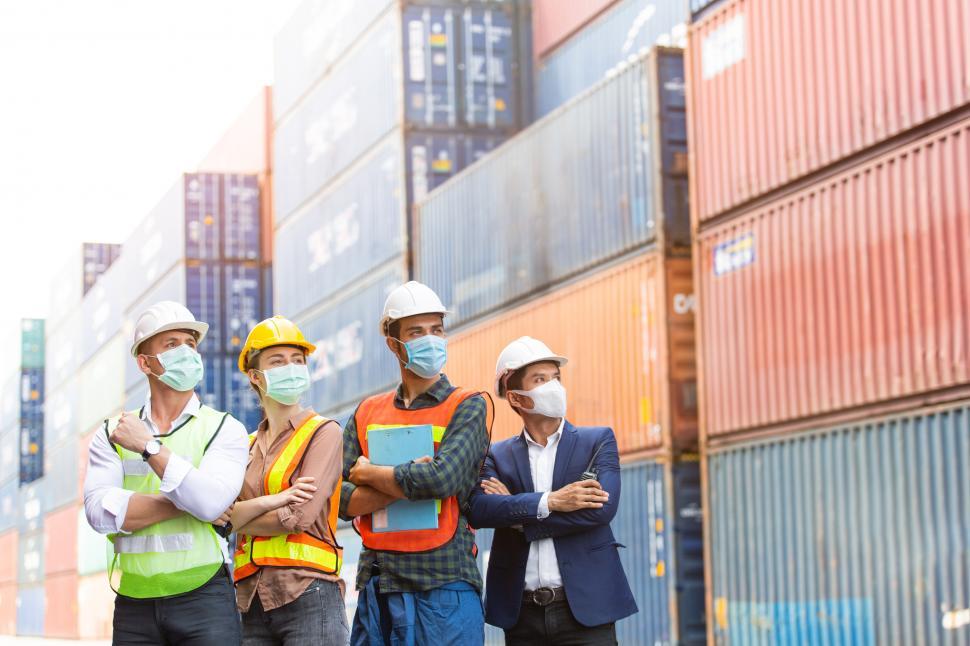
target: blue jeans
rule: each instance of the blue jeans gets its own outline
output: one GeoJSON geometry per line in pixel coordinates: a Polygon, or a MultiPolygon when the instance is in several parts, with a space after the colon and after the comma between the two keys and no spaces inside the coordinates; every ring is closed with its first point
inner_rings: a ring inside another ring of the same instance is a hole
{"type": "Polygon", "coordinates": [[[242,646],[302,646],[306,645],[345,646],[349,637],[344,601],[337,583],[320,580],[311,583],[299,598],[274,610],[264,611],[256,594],[248,611],[242,615],[242,646]]]}
{"type": "Polygon", "coordinates": [[[450,583],[424,592],[379,593],[378,588],[378,577],[374,575],[360,593],[351,636],[351,646],[446,646],[450,645],[471,646],[482,646],[484,642],[484,615],[480,596],[473,586],[463,581],[450,583]]]}

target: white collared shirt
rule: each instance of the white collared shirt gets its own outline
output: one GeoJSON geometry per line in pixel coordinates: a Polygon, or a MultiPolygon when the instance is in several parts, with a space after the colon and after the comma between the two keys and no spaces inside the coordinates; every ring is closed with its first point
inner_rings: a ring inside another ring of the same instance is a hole
{"type": "MultiPolygon", "coordinates": [[[[209,522],[218,518],[236,499],[241,488],[248,458],[248,442],[246,430],[238,420],[229,416],[205,453],[198,468],[181,456],[172,453],[163,474],[160,490],[175,506],[201,520],[209,522]]],[[[87,520],[94,529],[102,534],[125,533],[122,529],[132,491],[123,488],[124,473],[121,460],[101,427],[93,436],[89,452],[88,468],[84,486],[84,503],[87,520]]],[[[172,430],[185,423],[198,412],[201,405],[197,396],[193,394],[180,415],[173,423],[172,430]]],[[[151,400],[147,398],[141,417],[154,435],[159,435],[160,431],[151,417],[151,400]]]]}
{"type": "MultiPolygon", "coordinates": [[[[544,447],[533,440],[524,429],[522,433],[528,447],[530,469],[535,492],[545,492],[539,501],[537,517],[541,519],[549,517],[548,500],[549,492],[552,491],[553,475],[558,447],[563,433],[564,420],[562,420],[556,432],[549,437],[544,447]]],[[[525,589],[530,591],[542,587],[562,587],[562,581],[555,550],[554,539],[547,538],[534,541],[530,544],[525,576],[525,589]]]]}

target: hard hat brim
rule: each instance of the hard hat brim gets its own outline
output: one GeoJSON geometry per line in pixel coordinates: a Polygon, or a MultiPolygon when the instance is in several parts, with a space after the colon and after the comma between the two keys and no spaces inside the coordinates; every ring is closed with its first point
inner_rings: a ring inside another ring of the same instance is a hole
{"type": "Polygon", "coordinates": [[[209,326],[207,323],[196,321],[183,321],[166,324],[160,327],[150,335],[143,338],[132,345],[131,350],[131,354],[134,358],[138,356],[138,347],[153,337],[165,332],[175,330],[188,330],[196,333],[196,338],[197,344],[201,344],[207,333],[209,326]]]}
{"type": "Polygon", "coordinates": [[[240,353],[237,363],[240,372],[247,373],[246,364],[248,360],[248,355],[254,352],[260,352],[269,348],[279,346],[283,346],[298,347],[304,350],[308,356],[314,353],[316,349],[315,345],[309,342],[291,341],[286,342],[272,342],[264,344],[258,342],[254,343],[248,348],[244,348],[240,353]]]}
{"type": "Polygon", "coordinates": [[[543,357],[537,358],[514,368],[507,368],[496,380],[495,389],[496,395],[500,398],[504,399],[507,390],[504,386],[504,382],[511,373],[536,363],[547,362],[553,362],[562,367],[568,364],[568,358],[557,355],[549,355],[543,357]]]}

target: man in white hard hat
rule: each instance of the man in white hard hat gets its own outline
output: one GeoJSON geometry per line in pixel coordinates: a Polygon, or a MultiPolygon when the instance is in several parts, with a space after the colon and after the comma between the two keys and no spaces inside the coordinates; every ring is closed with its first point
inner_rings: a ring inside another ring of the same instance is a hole
{"type": "Polygon", "coordinates": [[[498,357],[495,375],[495,391],[523,419],[523,433],[492,445],[482,470],[480,487],[472,497],[469,518],[474,527],[495,527],[486,582],[486,621],[505,630],[506,644],[616,644],[615,622],[638,611],[617,552],[618,547],[609,525],[617,510],[620,494],[619,459],[613,431],[607,427],[575,427],[566,420],[566,392],[561,382],[561,369],[568,361],[538,340],[525,335],[509,344],[498,357]]]}
{"type": "Polygon", "coordinates": [[[340,513],[344,519],[353,519],[363,543],[357,574],[358,605],[352,629],[351,644],[455,644],[472,645],[484,643],[484,622],[480,597],[481,576],[477,567],[474,534],[464,517],[468,498],[477,485],[479,470],[489,444],[486,402],[481,393],[452,386],[442,371],[447,357],[444,318],[447,313],[438,296],[428,286],[412,281],[392,291],[386,301],[379,326],[388,350],[400,364],[401,383],[396,390],[368,398],[360,404],[344,431],[344,477],[340,513]],[[368,430],[427,425],[433,428],[434,454],[393,466],[376,466],[369,461],[368,430]],[[382,523],[382,509],[400,499],[439,501],[435,526],[401,531],[382,523]]]}
{"type": "Polygon", "coordinates": [[[163,300],[142,313],[135,326],[130,353],[148,380],[149,394],[143,407],[108,420],[92,440],[84,489],[85,514],[91,526],[111,539],[114,553],[109,569],[109,582],[117,594],[113,623],[113,644],[171,644],[224,645],[240,643],[240,626],[230,574],[223,513],[239,495],[246,465],[248,442],[244,426],[231,416],[202,405],[193,391],[203,377],[203,364],[197,349],[209,328],[181,304],[163,300]]]}

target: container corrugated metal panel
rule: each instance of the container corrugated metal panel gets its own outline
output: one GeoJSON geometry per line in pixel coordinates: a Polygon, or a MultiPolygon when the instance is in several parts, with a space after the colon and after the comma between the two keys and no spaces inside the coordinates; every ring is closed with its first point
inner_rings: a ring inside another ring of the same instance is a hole
{"type": "Polygon", "coordinates": [[[43,636],[45,616],[45,593],[43,584],[37,585],[19,586],[17,590],[16,615],[17,622],[16,633],[20,636],[43,636]]]}
{"type": "Polygon", "coordinates": [[[297,317],[300,313],[395,257],[401,257],[406,249],[402,156],[400,135],[395,133],[357,168],[337,183],[298,216],[289,219],[277,230],[274,273],[276,302],[275,309],[286,316],[297,317]]]}
{"type": "MultiPolygon", "coordinates": [[[[75,511],[77,546],[77,570],[82,576],[106,571],[113,554],[113,548],[106,536],[98,533],[90,527],[86,519],[83,505],[75,511]]],[[[103,584],[107,587],[107,577],[103,576],[103,584]]]]}
{"type": "Polygon", "coordinates": [[[4,484],[0,485],[0,531],[5,531],[19,526],[19,484],[17,478],[4,484]]]}
{"type": "Polygon", "coordinates": [[[21,376],[19,368],[17,370],[8,374],[2,384],[2,390],[0,404],[0,428],[7,428],[19,425],[19,416],[20,382],[21,376]]]}
{"type": "Polygon", "coordinates": [[[323,309],[296,321],[306,336],[317,348],[309,363],[312,382],[309,403],[317,410],[327,410],[352,404],[396,381],[399,375],[398,361],[387,347],[380,332],[378,322],[387,296],[392,290],[406,281],[405,272],[397,263],[375,274],[372,281],[343,298],[336,299],[323,309]]]}
{"type": "Polygon", "coordinates": [[[684,1],[623,0],[600,16],[536,65],[536,107],[538,116],[542,117],[605,78],[620,65],[655,45],[668,46],[682,46],[686,31],[687,9],[684,1]]]}
{"type": "Polygon", "coordinates": [[[18,543],[19,558],[18,563],[17,580],[20,585],[43,582],[44,576],[45,537],[43,531],[42,522],[40,529],[27,533],[21,533],[18,543]]]}
{"type": "Polygon", "coordinates": [[[79,481],[79,447],[78,436],[74,436],[57,445],[48,447],[45,458],[45,478],[46,482],[43,491],[44,499],[42,505],[45,511],[58,509],[68,504],[78,501],[82,495],[78,485],[79,481]]]}
{"type": "Polygon", "coordinates": [[[55,277],[51,284],[51,297],[47,320],[47,332],[58,329],[67,317],[80,303],[83,296],[118,257],[120,245],[101,243],[84,243],[74,249],[68,256],[68,260],[59,268],[55,277]]]}
{"type": "Polygon", "coordinates": [[[101,275],[119,258],[121,250],[121,244],[101,243],[82,243],[82,295],[87,293],[93,286],[101,275]]]}
{"type": "Polygon", "coordinates": [[[130,336],[118,334],[112,339],[103,345],[102,349],[85,363],[78,374],[79,396],[77,419],[77,433],[84,433],[99,422],[119,412],[124,402],[124,378],[127,363],[136,363],[130,354],[130,336]]]}
{"type": "MultiPolygon", "coordinates": [[[[75,495],[75,503],[46,515],[44,522],[44,532],[45,536],[44,549],[44,566],[46,575],[59,574],[76,571],[78,567],[78,555],[77,551],[78,539],[77,535],[78,503],[75,495]]],[[[76,493],[77,482],[76,467],[72,484],[76,493]]],[[[78,453],[76,444],[72,447],[75,459],[78,453]]]]}
{"type": "Polygon", "coordinates": [[[970,102],[970,40],[965,36],[970,20],[970,7],[962,0],[940,0],[929,7],[919,3],[847,3],[836,0],[779,3],[763,0],[737,0],[719,7],[690,29],[689,68],[692,148],[692,203],[698,223],[879,142],[970,102]],[[839,68],[839,75],[822,72],[839,68]]]}
{"type": "Polygon", "coordinates": [[[238,370],[238,356],[231,356],[223,359],[225,365],[223,374],[224,382],[224,400],[220,402],[229,413],[243,424],[248,432],[254,432],[264,417],[257,395],[252,389],[247,375],[238,370]]]}
{"type": "Polygon", "coordinates": [[[343,548],[343,563],[340,575],[346,585],[345,606],[348,621],[348,625],[352,625],[358,602],[358,592],[356,588],[356,580],[360,553],[362,549],[361,537],[351,527],[337,530],[337,541],[343,548]]]}
{"type": "Polygon", "coordinates": [[[11,531],[6,531],[0,535],[0,584],[15,583],[17,578],[17,569],[16,564],[19,558],[18,543],[19,533],[15,530],[11,531]]]}
{"type": "Polygon", "coordinates": [[[207,262],[186,260],[185,277],[186,282],[183,288],[185,295],[184,303],[197,319],[208,323],[209,327],[204,340],[205,348],[218,351],[224,349],[224,322],[225,304],[223,290],[224,275],[226,266],[221,263],[207,262]]]}
{"type": "Polygon", "coordinates": [[[127,256],[112,265],[85,296],[81,308],[81,347],[80,362],[83,363],[96,353],[121,330],[123,320],[122,299],[121,295],[130,291],[128,283],[138,279],[133,275],[132,268],[133,261],[131,256],[127,256]]]}
{"type": "Polygon", "coordinates": [[[126,411],[134,411],[140,409],[145,403],[148,395],[149,389],[147,380],[143,380],[137,383],[126,392],[125,397],[125,402],[123,408],[126,411]]]}
{"type": "Polygon", "coordinates": [[[425,131],[410,131],[406,137],[405,156],[407,195],[409,205],[425,199],[428,193],[436,189],[467,167],[506,141],[508,137],[497,134],[460,134],[425,131]]]}
{"type": "Polygon", "coordinates": [[[116,596],[109,586],[108,578],[105,574],[101,573],[85,577],[80,577],[78,583],[78,630],[80,639],[99,639],[103,640],[111,638],[114,604],[116,596]]]}
{"type": "Polygon", "coordinates": [[[705,432],[712,436],[960,385],[970,382],[970,319],[964,314],[970,299],[970,197],[958,188],[970,172],[970,119],[737,217],[704,233],[698,240],[699,302],[704,304],[700,324],[703,358],[702,410],[706,411],[705,432]]]}
{"type": "Polygon", "coordinates": [[[81,364],[81,305],[79,301],[70,311],[64,314],[61,325],[53,331],[48,327],[45,343],[46,351],[45,378],[47,391],[53,391],[73,376],[81,364]]]}
{"type": "MultiPolygon", "coordinates": [[[[52,393],[48,392],[45,397],[44,412],[45,436],[45,443],[50,446],[56,445],[70,437],[76,436],[82,430],[79,426],[78,412],[79,398],[78,379],[72,378],[52,393]]],[[[121,373],[113,376],[116,381],[121,381],[121,373]]],[[[0,446],[0,456],[4,450],[0,446]]]]}
{"type": "Polygon", "coordinates": [[[559,0],[533,0],[533,54],[536,59],[546,56],[553,49],[576,31],[582,28],[593,18],[617,0],[573,0],[566,2],[559,0]]]}
{"type": "Polygon", "coordinates": [[[223,198],[224,211],[223,224],[223,258],[254,261],[260,258],[261,242],[260,238],[262,225],[261,218],[259,181],[256,175],[233,174],[225,177],[223,184],[224,193],[223,198]]]}
{"type": "Polygon", "coordinates": [[[12,635],[16,634],[17,603],[17,586],[15,582],[10,583],[0,583],[0,635],[12,635]]]}
{"type": "MultiPolygon", "coordinates": [[[[564,287],[549,295],[454,335],[449,341],[449,363],[445,369],[454,383],[492,392],[495,360],[510,341],[526,334],[538,338],[572,361],[564,370],[564,382],[569,391],[570,420],[577,424],[610,424],[615,432],[620,452],[666,447],[688,448],[696,445],[697,424],[694,400],[695,376],[692,336],[692,311],[676,305],[690,294],[690,260],[682,259],[669,260],[666,269],[659,255],[654,252],[564,287]],[[676,335],[668,331],[666,323],[679,330],[676,335]],[[678,344],[671,349],[670,342],[676,337],[678,344]]],[[[505,404],[497,406],[492,438],[498,441],[521,431],[521,420],[505,404]]]]}
{"type": "Polygon", "coordinates": [[[747,643],[965,644],[970,636],[970,627],[965,618],[970,602],[970,534],[966,531],[970,508],[970,411],[965,403],[957,406],[880,419],[731,449],[708,456],[711,547],[715,643],[747,643]]]}
{"type": "Polygon", "coordinates": [[[76,572],[67,572],[50,577],[45,582],[45,607],[44,636],[51,638],[74,639],[78,637],[78,576],[76,572]]]}
{"type": "Polygon", "coordinates": [[[274,115],[277,120],[284,117],[306,91],[336,63],[344,53],[360,40],[361,34],[368,29],[380,14],[393,3],[389,0],[309,0],[302,2],[275,38],[274,47],[274,71],[273,103],[274,115]]]}
{"type": "Polygon", "coordinates": [[[47,481],[41,480],[28,484],[22,485],[15,492],[14,498],[16,506],[17,525],[21,532],[34,532],[43,528],[43,505],[45,493],[42,491],[47,481]]]}
{"type": "Polygon", "coordinates": [[[0,433],[0,483],[6,483],[12,480],[16,480],[19,473],[19,428],[12,427],[0,433]]]}
{"type": "Polygon", "coordinates": [[[535,124],[416,206],[418,232],[416,266],[418,279],[434,288],[452,313],[448,321],[452,328],[621,254],[654,241],[671,246],[689,243],[688,209],[686,202],[686,144],[682,85],[670,84],[683,76],[680,51],[662,49],[640,60],[554,115],[535,124]]]}
{"type": "Polygon", "coordinates": [[[21,319],[21,368],[43,368],[45,364],[45,319],[21,319]]]}
{"type": "Polygon", "coordinates": [[[43,414],[44,398],[44,369],[22,369],[21,374],[20,431],[19,445],[20,451],[20,483],[32,482],[43,475],[44,436],[44,418],[43,414]]]}
{"type": "Polygon", "coordinates": [[[319,85],[311,92],[304,103],[284,122],[277,127],[274,143],[274,192],[276,221],[280,223],[305,201],[325,185],[359,156],[393,129],[401,112],[401,32],[400,15],[390,11],[370,30],[356,49],[319,85]]]}
{"type": "Polygon", "coordinates": [[[202,382],[196,387],[196,392],[202,403],[217,410],[223,409],[225,401],[225,388],[227,363],[225,355],[220,353],[205,353],[202,355],[204,371],[202,382]]]}
{"type": "Polygon", "coordinates": [[[222,294],[222,304],[225,309],[225,330],[223,336],[223,344],[228,352],[239,352],[251,329],[269,315],[269,308],[263,302],[263,280],[261,267],[253,263],[241,264],[234,264],[223,265],[224,286],[222,294]]]}
{"type": "MultiPolygon", "coordinates": [[[[529,25],[519,24],[521,18],[513,2],[498,2],[489,7],[467,6],[454,12],[455,21],[460,20],[462,51],[458,67],[462,83],[460,104],[464,114],[463,125],[470,128],[483,128],[510,131],[525,125],[527,115],[522,114],[521,94],[531,89],[531,78],[524,78],[519,61],[529,55],[527,51],[520,53],[521,40],[518,31],[528,31],[529,25]]],[[[409,48],[406,66],[406,79],[412,80],[413,49],[409,48]]],[[[427,127],[439,125],[428,120],[418,121],[409,117],[409,123],[427,127]]],[[[430,41],[433,47],[437,31],[435,23],[430,23],[430,41]]],[[[411,92],[406,100],[409,109],[415,95],[411,92]]],[[[411,36],[413,23],[409,21],[407,34],[411,36]]],[[[435,62],[432,48],[432,67],[435,62]]],[[[406,11],[405,21],[410,17],[406,11]]]]}

